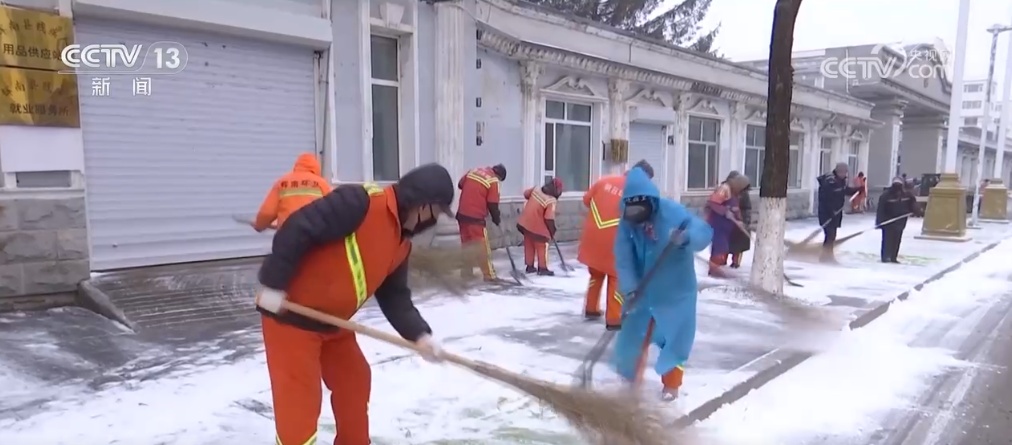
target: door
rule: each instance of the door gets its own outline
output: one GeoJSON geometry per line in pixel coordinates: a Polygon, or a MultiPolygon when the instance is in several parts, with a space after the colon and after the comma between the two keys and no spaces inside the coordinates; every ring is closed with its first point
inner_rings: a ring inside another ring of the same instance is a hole
{"type": "Polygon", "coordinates": [[[233,220],[233,215],[252,216],[275,179],[291,169],[298,154],[316,150],[314,53],[311,49],[230,36],[109,20],[78,18],[75,22],[77,41],[82,44],[119,43],[148,45],[157,41],[179,41],[188,51],[188,63],[178,75],[150,76],[149,95],[135,94],[134,75],[112,75],[102,79],[80,74],[87,205],[93,270],[100,270],[263,255],[268,251],[271,233],[258,234],[233,220]],[[97,94],[93,83],[104,82],[109,86],[108,94],[97,94]]]}
{"type": "Polygon", "coordinates": [[[635,122],[631,122],[629,130],[630,137],[629,142],[629,163],[630,167],[641,160],[646,160],[654,168],[655,174],[654,181],[663,193],[670,193],[667,176],[666,135],[664,125],[635,122]]]}

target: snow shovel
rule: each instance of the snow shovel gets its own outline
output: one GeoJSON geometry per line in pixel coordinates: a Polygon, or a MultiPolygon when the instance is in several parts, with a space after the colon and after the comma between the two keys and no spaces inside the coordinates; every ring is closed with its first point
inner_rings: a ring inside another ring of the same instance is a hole
{"type": "Polygon", "coordinates": [[[511,266],[511,276],[515,281],[519,285],[523,286],[523,280],[527,277],[518,270],[514,259],[511,253],[510,247],[507,243],[504,247],[511,266]]]}
{"type": "Polygon", "coordinates": [[[567,275],[576,269],[567,264],[559,246],[556,240],[554,238],[551,240],[559,257],[561,264],[561,268],[567,275]]]}
{"type": "MultiPolygon", "coordinates": [[[[578,384],[581,388],[588,389],[593,379],[593,369],[600,360],[609,345],[618,331],[606,330],[585,357],[579,368],[575,371],[578,376],[578,384]]],[[[644,275],[637,285],[633,293],[633,297],[623,305],[623,315],[638,302],[640,295],[653,278],[659,268],[659,266],[666,257],[677,248],[675,242],[669,242],[664,248],[658,256],[654,264],[644,275]]]]}
{"type": "MultiPolygon", "coordinates": [[[[503,384],[537,399],[565,419],[586,437],[607,437],[616,439],[616,443],[646,445],[670,445],[670,431],[666,417],[659,407],[627,393],[606,394],[583,388],[569,387],[528,377],[485,362],[473,360],[447,352],[443,352],[439,355],[444,361],[471,371],[480,376],[503,384]]],[[[285,301],[282,306],[285,310],[386,343],[420,353],[417,345],[396,335],[326,314],[316,310],[285,301]]]]}
{"type": "Polygon", "coordinates": [[[893,218],[876,225],[870,228],[862,230],[856,233],[848,235],[844,237],[837,240],[836,241],[833,246],[834,248],[845,242],[862,235],[870,231],[876,230],[884,226],[900,220],[909,217],[913,215],[913,213],[908,213],[897,217],[893,218]]]}

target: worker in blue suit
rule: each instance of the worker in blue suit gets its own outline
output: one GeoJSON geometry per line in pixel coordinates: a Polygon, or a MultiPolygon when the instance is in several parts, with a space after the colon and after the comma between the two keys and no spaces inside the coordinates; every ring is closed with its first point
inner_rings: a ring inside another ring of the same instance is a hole
{"type": "Polygon", "coordinates": [[[625,297],[627,311],[617,337],[613,359],[617,373],[636,387],[640,384],[646,364],[646,352],[652,342],[661,349],[655,369],[662,378],[664,400],[675,400],[682,384],[684,365],[688,358],[694,341],[696,326],[697,284],[693,254],[709,247],[713,234],[712,228],[678,202],[661,197],[658,189],[642,169],[636,167],[628,173],[623,195],[621,219],[615,244],[615,261],[620,291],[625,297]],[[633,295],[645,275],[654,267],[658,268],[638,295],[633,295]],[[662,252],[671,243],[673,248],[664,258],[660,258],[662,252]]]}

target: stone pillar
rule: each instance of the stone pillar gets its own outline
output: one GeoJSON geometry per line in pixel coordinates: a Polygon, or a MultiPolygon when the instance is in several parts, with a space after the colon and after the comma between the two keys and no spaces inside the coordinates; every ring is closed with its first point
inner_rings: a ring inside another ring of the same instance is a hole
{"type": "MultiPolygon", "coordinates": [[[[465,172],[464,159],[465,135],[464,124],[466,67],[474,67],[474,61],[466,61],[465,44],[475,44],[474,36],[467,36],[465,31],[466,19],[462,1],[436,3],[435,69],[436,69],[435,128],[436,161],[447,168],[455,181],[465,172]]],[[[459,232],[456,222],[443,217],[436,229],[434,243],[441,244],[459,243],[459,232]]]]}
{"type": "Polygon", "coordinates": [[[946,130],[945,165],[938,185],[931,189],[922,227],[922,233],[916,238],[958,242],[968,242],[970,238],[966,236],[967,225],[966,190],[961,183],[955,163],[955,154],[948,151],[957,152],[958,139],[950,140],[950,131],[958,133],[958,127],[949,126],[946,130]]]}
{"type": "MultiPolygon", "coordinates": [[[[876,103],[871,115],[872,119],[882,122],[883,126],[872,132],[870,139],[870,148],[866,174],[868,178],[869,188],[879,188],[888,186],[897,174],[896,170],[898,162],[900,146],[900,134],[902,126],[903,112],[907,102],[900,100],[876,103]]],[[[857,172],[851,172],[852,176],[857,172]]]]}
{"type": "Polygon", "coordinates": [[[537,164],[538,149],[539,145],[537,139],[539,126],[537,118],[541,108],[540,95],[536,84],[543,71],[543,66],[537,63],[525,60],[521,65],[522,116],[522,129],[523,139],[522,143],[523,157],[523,170],[521,179],[524,187],[539,184],[542,180],[538,177],[537,164]]]}
{"type": "MultiPolygon", "coordinates": [[[[616,139],[628,141],[629,137],[629,119],[628,106],[626,101],[630,89],[630,85],[628,81],[617,79],[610,79],[609,84],[609,138],[613,140],[616,139]]],[[[609,171],[614,174],[618,174],[624,171],[626,166],[618,163],[610,162],[607,165],[603,166],[602,171],[609,171]]],[[[637,162],[639,159],[627,159],[631,163],[637,162]]]]}

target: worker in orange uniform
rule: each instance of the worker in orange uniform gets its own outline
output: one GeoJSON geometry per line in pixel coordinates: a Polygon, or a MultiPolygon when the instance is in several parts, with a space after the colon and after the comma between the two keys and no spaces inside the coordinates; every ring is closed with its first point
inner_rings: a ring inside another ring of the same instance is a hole
{"type": "Polygon", "coordinates": [[[271,382],[278,445],[315,444],[322,401],[321,379],[331,392],[331,403],[337,426],[335,445],[370,445],[368,411],[371,389],[371,370],[353,332],[341,330],[285,310],[286,300],[344,319],[351,319],[373,294],[381,311],[400,336],[416,345],[421,355],[431,361],[440,361],[441,352],[429,326],[415,307],[408,283],[408,258],[411,247],[411,238],[435,226],[441,214],[453,215],[450,209],[455,193],[452,178],[445,168],[437,164],[427,164],[408,172],[396,183],[384,188],[374,185],[344,185],[293,213],[274,235],[271,253],[265,258],[259,272],[260,290],[256,303],[261,314],[267,365],[271,382]]]}
{"type": "Polygon", "coordinates": [[[252,225],[258,233],[272,227],[280,227],[292,213],[309,203],[329,193],[331,188],[327,181],[321,176],[321,167],[315,155],[311,153],[303,153],[297,159],[292,171],[283,176],[275,182],[262,204],[252,225]]]}
{"type": "Polygon", "coordinates": [[[561,195],[563,188],[562,180],[554,178],[540,188],[530,188],[524,192],[524,196],[527,200],[518,220],[517,228],[523,236],[524,252],[526,268],[526,273],[536,273],[543,276],[555,276],[554,272],[548,268],[547,258],[548,242],[553,239],[557,229],[555,221],[556,214],[557,200],[561,195]]]}
{"type": "MultiPolygon", "coordinates": [[[[614,260],[614,247],[618,224],[621,218],[620,205],[626,178],[624,174],[606,176],[596,181],[584,195],[583,202],[589,211],[584,221],[579,244],[578,260],[589,268],[590,277],[585,302],[585,319],[590,320],[601,319],[600,303],[601,291],[606,286],[606,310],[605,317],[606,329],[616,331],[621,328],[621,317],[623,298],[619,292],[614,260]]],[[[644,159],[633,165],[643,169],[651,180],[654,175],[654,169],[644,159]]]]}
{"type": "Polygon", "coordinates": [[[506,169],[501,163],[495,166],[478,168],[469,171],[458,181],[458,187],[461,191],[456,218],[458,222],[461,244],[481,244],[480,255],[472,266],[462,271],[465,276],[472,276],[474,265],[480,269],[486,281],[498,281],[491,259],[491,251],[486,224],[486,218],[491,219],[492,223],[498,227],[501,223],[501,214],[499,206],[500,198],[500,182],[505,180],[507,173],[506,169]]]}

